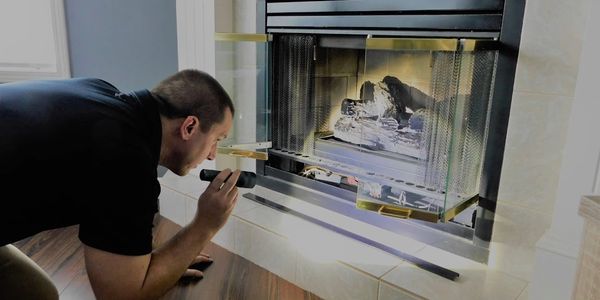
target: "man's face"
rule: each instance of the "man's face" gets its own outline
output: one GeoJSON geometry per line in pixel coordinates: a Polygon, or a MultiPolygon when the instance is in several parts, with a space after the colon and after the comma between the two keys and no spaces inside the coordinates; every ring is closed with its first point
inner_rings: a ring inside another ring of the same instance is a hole
{"type": "Polygon", "coordinates": [[[181,176],[187,174],[190,170],[195,168],[205,160],[205,159],[212,160],[216,158],[216,150],[218,142],[226,138],[232,126],[233,121],[231,113],[227,108],[223,121],[212,126],[208,132],[204,133],[199,128],[192,138],[186,142],[180,158],[176,168],[178,170],[171,170],[181,176]]]}

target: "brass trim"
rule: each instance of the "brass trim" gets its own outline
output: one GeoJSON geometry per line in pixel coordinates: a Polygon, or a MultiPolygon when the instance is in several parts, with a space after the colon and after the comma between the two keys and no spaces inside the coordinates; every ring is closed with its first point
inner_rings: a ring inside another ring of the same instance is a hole
{"type": "Polygon", "coordinates": [[[490,44],[494,44],[494,41],[474,39],[419,39],[397,38],[366,38],[366,50],[414,50],[437,51],[448,51],[471,52],[479,49],[480,44],[490,48],[490,44]]]}
{"type": "Polygon", "coordinates": [[[401,218],[406,219],[410,218],[410,216],[412,211],[413,210],[404,208],[383,205],[379,208],[378,213],[385,216],[389,216],[401,218]]]}
{"type": "Polygon", "coordinates": [[[429,212],[390,205],[377,203],[367,200],[357,199],[356,204],[356,208],[375,212],[380,214],[384,216],[394,217],[404,219],[417,219],[430,222],[437,223],[439,220],[439,214],[433,212],[429,212]]]}
{"type": "Polygon", "coordinates": [[[474,203],[478,202],[480,196],[476,195],[471,198],[447,210],[444,214],[443,218],[441,218],[441,221],[445,223],[459,214],[474,203]]]}
{"type": "Polygon", "coordinates": [[[467,52],[474,51],[476,48],[477,40],[468,40],[464,39],[462,40],[461,41],[462,47],[462,51],[467,52]]]}
{"type": "Polygon", "coordinates": [[[246,143],[240,144],[222,145],[221,148],[232,148],[248,150],[261,149],[265,149],[272,148],[272,143],[271,141],[268,141],[264,142],[246,143]]]}
{"type": "Polygon", "coordinates": [[[264,43],[268,42],[272,40],[272,35],[268,34],[261,34],[239,33],[224,33],[216,32],[215,35],[215,40],[218,41],[241,42],[260,42],[264,43]]]}
{"type": "Polygon", "coordinates": [[[218,147],[217,149],[217,153],[222,154],[238,157],[250,158],[258,160],[268,160],[268,153],[266,152],[261,152],[242,149],[238,149],[228,148],[218,147]]]}
{"type": "Polygon", "coordinates": [[[416,39],[394,38],[366,38],[366,50],[417,50],[440,51],[457,51],[459,43],[457,39],[416,39]]]}

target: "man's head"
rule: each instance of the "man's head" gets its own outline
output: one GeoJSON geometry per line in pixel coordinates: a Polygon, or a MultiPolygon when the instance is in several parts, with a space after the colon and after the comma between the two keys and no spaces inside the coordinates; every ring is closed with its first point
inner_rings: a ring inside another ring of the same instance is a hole
{"type": "Polygon", "coordinates": [[[152,94],[157,98],[163,129],[160,163],[178,175],[184,175],[206,159],[215,159],[217,142],[225,138],[232,125],[234,110],[233,103],[221,85],[211,76],[201,71],[195,70],[183,70],[165,79],[152,89],[152,94]]]}

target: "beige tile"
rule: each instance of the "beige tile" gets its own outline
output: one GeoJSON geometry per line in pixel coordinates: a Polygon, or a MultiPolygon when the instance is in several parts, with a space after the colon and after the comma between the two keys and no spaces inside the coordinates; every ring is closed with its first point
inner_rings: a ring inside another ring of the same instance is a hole
{"type": "Polygon", "coordinates": [[[391,285],[387,284],[383,282],[380,282],[379,293],[378,300],[407,300],[424,299],[413,294],[408,292],[409,291],[399,289],[391,285]]]}
{"type": "Polygon", "coordinates": [[[293,216],[279,212],[267,207],[258,207],[238,215],[243,219],[288,239],[301,254],[314,259],[332,261],[339,261],[354,267],[375,277],[380,277],[401,262],[399,258],[376,248],[341,235],[330,230],[293,216]]]}
{"type": "Polygon", "coordinates": [[[508,201],[517,202],[522,206],[546,213],[552,213],[555,199],[555,193],[558,182],[562,156],[570,112],[572,98],[548,95],[525,93],[515,93],[513,101],[509,123],[498,198],[502,201],[508,201]]]}
{"type": "Polygon", "coordinates": [[[237,215],[245,212],[260,206],[260,205],[253,201],[244,197],[240,194],[238,197],[238,199],[233,211],[232,210],[232,215],[237,215]]]}
{"type": "MultiPolygon", "coordinates": [[[[284,195],[258,186],[255,190],[257,194],[270,200],[306,215],[325,221],[330,224],[362,236],[367,237],[377,242],[394,248],[400,251],[410,254],[415,253],[425,247],[423,243],[410,238],[404,237],[382,229],[351,218],[295,198],[284,195]]],[[[276,221],[280,218],[275,216],[271,219],[266,221],[276,221]]],[[[261,219],[262,223],[266,220],[261,219]]]]}
{"type": "Polygon", "coordinates": [[[180,225],[186,225],[186,204],[188,197],[169,188],[163,186],[160,193],[159,198],[160,214],[163,216],[180,225]]]}
{"type": "Polygon", "coordinates": [[[517,300],[528,300],[529,298],[529,286],[528,284],[520,295],[518,299],[517,297],[517,300]]]}
{"type": "Polygon", "coordinates": [[[243,221],[236,222],[234,237],[235,235],[235,253],[236,253],[275,274],[291,282],[295,282],[295,277],[297,254],[295,247],[286,239],[271,232],[265,230],[253,224],[243,221]]]}
{"type": "Polygon", "coordinates": [[[159,182],[163,185],[184,194],[197,199],[200,195],[206,188],[208,186],[208,182],[202,181],[196,176],[190,174],[183,176],[179,176],[175,174],[170,171],[168,171],[163,177],[159,178],[159,182]]]}
{"type": "Polygon", "coordinates": [[[263,206],[262,205],[253,209],[238,213],[237,216],[246,221],[252,223],[284,237],[297,236],[305,236],[304,232],[308,232],[309,228],[316,231],[317,226],[290,215],[279,212],[269,207],[263,206]]]}
{"type": "Polygon", "coordinates": [[[303,256],[301,253],[298,257],[298,261],[296,277],[296,284],[302,288],[312,292],[325,299],[336,299],[345,300],[349,299],[374,300],[378,298],[378,287],[379,283],[377,279],[373,277],[337,262],[316,261],[309,257],[303,256]]]}
{"type": "Polygon", "coordinates": [[[185,217],[186,223],[190,223],[194,218],[197,211],[197,206],[198,200],[193,198],[188,198],[186,202],[186,206],[185,217]]]}
{"type": "Polygon", "coordinates": [[[235,233],[237,228],[238,228],[237,224],[241,221],[235,217],[230,217],[225,224],[219,231],[212,239],[211,241],[216,244],[230,251],[231,252],[235,253],[235,233]]]}
{"type": "MultiPolygon", "coordinates": [[[[255,202],[243,197],[243,195],[238,195],[238,200],[232,212],[234,216],[255,208],[260,205],[255,202]]],[[[198,199],[196,198],[187,197],[186,205],[185,218],[185,222],[187,223],[191,222],[195,215],[197,211],[198,199]]]]}
{"type": "Polygon", "coordinates": [[[530,280],[533,271],[535,251],[535,244],[550,227],[553,215],[536,212],[538,211],[499,202],[496,209],[492,241],[490,245],[489,266],[495,269],[525,280],[530,280]]]}
{"type": "Polygon", "coordinates": [[[337,235],[328,240],[336,244],[337,260],[369,274],[370,275],[379,278],[403,262],[400,258],[387,253],[381,250],[353,240],[337,235]]]}
{"type": "Polygon", "coordinates": [[[303,233],[304,239],[298,239],[298,235],[288,237],[294,245],[295,244],[301,255],[314,260],[325,262],[337,261],[353,267],[374,277],[379,278],[399,264],[403,262],[401,259],[376,248],[341,235],[323,228],[315,227],[310,228],[304,227],[307,230],[303,233]]]}
{"type": "Polygon", "coordinates": [[[526,285],[525,281],[497,271],[488,270],[486,266],[429,246],[417,253],[417,257],[459,273],[460,277],[456,281],[452,281],[419,268],[409,263],[401,264],[383,277],[384,281],[395,286],[425,298],[432,299],[516,299],[526,285]]]}
{"type": "Polygon", "coordinates": [[[580,53],[585,23],[587,0],[562,1],[558,0],[533,0],[527,2],[525,12],[515,86],[515,90],[567,96],[572,96],[574,93],[578,71],[580,53]]]}

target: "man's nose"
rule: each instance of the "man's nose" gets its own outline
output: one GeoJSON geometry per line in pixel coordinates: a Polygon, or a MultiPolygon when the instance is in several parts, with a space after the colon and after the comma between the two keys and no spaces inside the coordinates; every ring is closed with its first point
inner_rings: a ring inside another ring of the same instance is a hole
{"type": "Polygon", "coordinates": [[[207,157],[207,159],[212,161],[213,160],[216,158],[216,146],[214,146],[211,150],[211,151],[207,157]]]}

